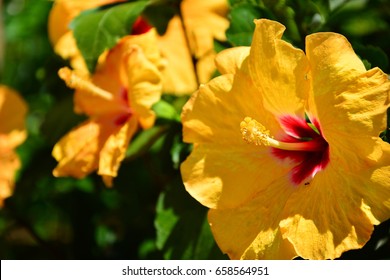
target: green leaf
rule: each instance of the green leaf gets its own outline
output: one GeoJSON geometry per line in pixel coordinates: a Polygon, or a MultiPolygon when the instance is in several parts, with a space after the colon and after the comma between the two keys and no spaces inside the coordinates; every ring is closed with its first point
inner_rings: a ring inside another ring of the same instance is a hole
{"type": "Polygon", "coordinates": [[[142,131],[133,139],[128,148],[126,154],[126,160],[128,161],[138,157],[146,153],[153,145],[157,141],[167,132],[168,128],[168,126],[162,125],[160,126],[156,126],[151,128],[147,130],[142,131]]]}
{"type": "Polygon", "coordinates": [[[105,6],[101,8],[84,11],[71,22],[70,26],[73,31],[77,44],[84,58],[90,72],[93,72],[100,54],[105,50],[109,49],[115,45],[121,37],[125,36],[131,33],[132,27],[135,21],[149,3],[149,1],[136,1],[138,2],[133,2],[115,5],[105,6]]]}
{"type": "Polygon", "coordinates": [[[148,22],[155,27],[156,27],[157,31],[162,36],[166,31],[169,22],[171,18],[179,12],[179,6],[180,4],[178,0],[172,1],[156,1],[150,5],[146,7],[146,8],[143,14],[148,22]]]}
{"type": "Polygon", "coordinates": [[[229,0],[229,3],[232,8],[233,8],[237,5],[243,4],[246,3],[254,5],[256,5],[261,1],[255,0],[229,0]]]}
{"type": "Polygon", "coordinates": [[[179,169],[181,163],[183,159],[182,157],[184,153],[188,155],[192,146],[186,143],[182,142],[182,135],[180,135],[176,134],[173,140],[173,144],[171,149],[170,152],[173,165],[174,169],[179,169]]]}
{"type": "Polygon", "coordinates": [[[115,243],[116,242],[118,237],[116,235],[115,231],[105,225],[99,225],[96,229],[95,235],[96,243],[97,243],[99,247],[106,247],[115,243]]]}
{"type": "Polygon", "coordinates": [[[166,191],[161,193],[157,203],[155,225],[157,232],[156,246],[163,252],[164,259],[226,259],[226,256],[221,253],[214,240],[207,219],[207,209],[194,200],[186,191],[182,183],[178,181],[170,185],[166,191]]]}
{"type": "Polygon", "coordinates": [[[351,16],[344,21],[344,25],[342,27],[343,32],[357,36],[363,36],[367,35],[372,34],[379,31],[387,30],[389,27],[388,23],[383,19],[379,18],[376,12],[369,12],[361,11],[363,12],[357,13],[353,16],[351,16]]]}
{"type": "Polygon", "coordinates": [[[328,0],[313,0],[311,3],[324,20],[325,20],[328,18],[330,11],[330,4],[328,0]]]}
{"type": "Polygon", "coordinates": [[[152,108],[158,118],[161,118],[170,120],[174,120],[180,122],[180,116],[173,105],[172,105],[166,101],[162,100],[160,100],[160,101],[155,104],[154,104],[152,108]]]}
{"type": "Polygon", "coordinates": [[[243,4],[238,4],[231,10],[230,15],[231,19],[231,23],[226,33],[227,38],[230,43],[234,46],[250,46],[252,39],[253,34],[255,27],[254,20],[262,17],[262,13],[260,8],[251,4],[245,3],[243,4]]]}

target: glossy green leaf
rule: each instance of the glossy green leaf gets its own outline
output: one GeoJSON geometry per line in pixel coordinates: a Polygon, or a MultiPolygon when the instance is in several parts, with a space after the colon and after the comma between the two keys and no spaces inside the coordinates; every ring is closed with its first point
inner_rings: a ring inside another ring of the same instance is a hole
{"type": "Polygon", "coordinates": [[[158,118],[161,118],[171,120],[180,121],[180,116],[176,110],[174,106],[167,102],[163,100],[160,100],[160,101],[155,104],[154,104],[152,108],[158,118]]]}
{"type": "Polygon", "coordinates": [[[110,6],[99,9],[94,9],[83,12],[71,22],[70,26],[74,33],[78,47],[80,50],[84,58],[90,72],[93,72],[100,54],[105,50],[114,46],[120,38],[131,33],[132,27],[136,19],[143,11],[149,2],[150,1],[136,1],[138,2],[133,2],[110,6]]]}
{"type": "Polygon", "coordinates": [[[160,195],[157,203],[155,225],[157,232],[156,246],[163,252],[164,259],[225,259],[226,257],[220,251],[214,241],[207,219],[207,209],[194,200],[186,191],[182,183],[178,182],[170,185],[168,189],[160,195]]]}
{"type": "Polygon", "coordinates": [[[231,10],[230,15],[231,19],[231,23],[226,33],[227,38],[230,43],[234,46],[249,46],[252,41],[253,32],[255,27],[254,20],[261,17],[261,12],[260,8],[251,4],[243,4],[239,5],[236,5],[235,9],[231,10]]]}
{"type": "Polygon", "coordinates": [[[170,19],[175,15],[178,14],[178,9],[180,1],[178,0],[160,0],[158,1],[154,1],[151,5],[147,6],[143,14],[148,22],[152,25],[156,27],[157,31],[162,36],[165,32],[170,19]]]}

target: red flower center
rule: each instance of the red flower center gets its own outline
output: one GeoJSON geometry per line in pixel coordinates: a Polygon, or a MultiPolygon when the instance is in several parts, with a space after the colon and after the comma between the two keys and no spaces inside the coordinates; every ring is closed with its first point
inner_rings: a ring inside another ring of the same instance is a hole
{"type": "Polygon", "coordinates": [[[114,123],[116,125],[120,126],[127,122],[133,114],[133,112],[130,106],[130,104],[128,96],[128,92],[127,88],[123,87],[122,87],[119,94],[120,98],[120,102],[122,102],[123,106],[123,113],[119,114],[119,116],[115,118],[114,123]]]}
{"type": "Polygon", "coordinates": [[[284,116],[279,120],[286,134],[281,137],[279,141],[290,143],[301,143],[303,149],[299,150],[288,150],[272,147],[272,154],[279,159],[288,159],[297,164],[292,169],[290,174],[292,182],[297,185],[301,184],[303,181],[308,180],[304,184],[309,184],[310,179],[314,177],[315,174],[326,167],[329,162],[329,148],[328,144],[322,135],[318,121],[314,119],[310,124],[306,120],[291,116],[284,116]]]}

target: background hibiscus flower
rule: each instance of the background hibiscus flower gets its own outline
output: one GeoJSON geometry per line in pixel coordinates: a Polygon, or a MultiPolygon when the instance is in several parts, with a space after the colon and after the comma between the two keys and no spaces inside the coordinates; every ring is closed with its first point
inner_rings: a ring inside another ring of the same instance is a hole
{"type": "Polygon", "coordinates": [[[82,112],[89,116],[89,120],[80,125],[59,141],[53,148],[53,155],[59,163],[53,172],[54,176],[73,176],[77,178],[82,178],[97,169],[107,186],[112,186],[112,178],[116,177],[121,162],[124,158],[127,146],[140,125],[143,129],[150,128],[153,124],[155,118],[151,106],[159,100],[161,93],[161,78],[157,67],[148,58],[158,56],[158,49],[149,47],[156,45],[154,29],[144,34],[125,37],[111,50],[107,54],[97,67],[96,72],[92,75],[91,80],[77,76],[77,72],[72,72],[69,68],[64,68],[59,71],[59,75],[66,82],[69,87],[76,89],[75,98],[75,107],[78,112],[82,112]],[[140,45],[148,46],[145,51],[140,45]]]}
{"type": "MultiPolygon", "coordinates": [[[[158,44],[165,62],[165,67],[162,69],[164,92],[180,95],[189,94],[196,90],[199,84],[206,82],[211,78],[215,71],[214,59],[215,55],[214,46],[214,39],[226,41],[225,31],[229,24],[226,17],[228,10],[228,4],[226,0],[205,1],[201,0],[186,0],[177,2],[176,16],[169,20],[167,28],[164,34],[160,35],[158,44]]],[[[77,46],[73,33],[69,28],[71,21],[83,11],[113,3],[126,2],[119,0],[112,0],[72,1],[57,0],[53,6],[49,19],[49,35],[55,51],[64,59],[69,59],[73,68],[85,73],[88,71],[83,58],[77,46]]]]}

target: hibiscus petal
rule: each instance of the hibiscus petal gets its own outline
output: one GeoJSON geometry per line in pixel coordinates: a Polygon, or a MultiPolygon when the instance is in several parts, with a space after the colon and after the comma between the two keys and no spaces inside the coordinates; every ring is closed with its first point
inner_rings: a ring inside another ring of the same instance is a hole
{"type": "Polygon", "coordinates": [[[215,55],[214,46],[214,38],[222,41],[226,40],[225,32],[229,25],[229,22],[226,17],[228,10],[228,5],[227,0],[215,0],[211,1],[197,0],[184,0],[181,4],[181,11],[191,52],[196,60],[196,71],[198,78],[200,84],[208,82],[214,73],[216,69],[214,62],[215,55]]]}
{"type": "Polygon", "coordinates": [[[196,70],[198,74],[198,78],[199,82],[200,85],[209,81],[214,74],[216,74],[215,56],[215,52],[214,51],[209,53],[202,56],[202,60],[200,58],[196,64],[196,70]]]}
{"type": "MultiPolygon", "coordinates": [[[[269,150],[265,147],[244,144],[245,146],[237,147],[216,143],[210,144],[196,145],[193,150],[191,156],[188,157],[181,166],[181,171],[185,187],[189,193],[201,203],[210,208],[218,208],[218,209],[235,207],[251,199],[259,192],[269,187],[277,178],[286,177],[289,170],[288,166],[282,165],[271,156],[269,150]]],[[[285,187],[294,189],[293,185],[289,184],[285,187]]]]}
{"type": "Polygon", "coordinates": [[[168,62],[162,73],[163,76],[164,92],[173,93],[179,95],[188,94],[196,90],[198,86],[196,80],[195,74],[190,52],[187,47],[186,40],[179,16],[175,16],[170,20],[165,34],[159,37],[159,44],[162,56],[168,62]]]}
{"type": "Polygon", "coordinates": [[[89,72],[84,59],[79,50],[72,32],[70,31],[62,36],[57,42],[54,47],[55,52],[60,55],[64,59],[70,59],[70,64],[72,67],[78,74],[86,76],[90,73],[89,72]]]}
{"type": "Polygon", "coordinates": [[[12,150],[3,150],[0,145],[0,164],[1,168],[0,173],[0,207],[2,207],[4,199],[8,198],[12,195],[14,187],[15,173],[20,166],[20,161],[16,153],[12,150]]]}
{"type": "Polygon", "coordinates": [[[99,5],[98,1],[82,1],[82,2],[75,0],[56,0],[50,12],[48,20],[48,31],[51,42],[55,45],[62,36],[69,31],[68,25],[72,19],[84,9],[88,9],[93,7],[99,5]]]}
{"type": "Polygon", "coordinates": [[[211,209],[208,216],[212,231],[217,243],[223,252],[227,253],[231,259],[290,259],[298,255],[289,241],[283,238],[279,229],[279,225],[280,215],[283,210],[284,205],[291,194],[296,190],[288,187],[289,183],[284,178],[274,182],[261,192],[258,193],[255,198],[242,206],[234,209],[215,210],[211,209]]]}
{"type": "Polygon", "coordinates": [[[215,61],[218,71],[222,74],[234,74],[236,73],[238,69],[240,69],[243,62],[248,56],[250,51],[250,47],[237,47],[235,48],[229,48],[222,51],[216,56],[215,61]]]}
{"type": "Polygon", "coordinates": [[[186,142],[194,142],[198,143],[219,141],[217,142],[238,142],[241,137],[238,127],[240,122],[246,116],[238,117],[234,122],[234,120],[227,122],[225,117],[228,116],[234,118],[237,111],[230,104],[230,102],[224,102],[227,98],[225,96],[231,89],[233,76],[224,75],[214,79],[204,86],[201,86],[199,90],[193,94],[182,110],[181,118],[183,125],[183,140],[186,142]],[[235,124],[238,129],[231,129],[235,124]],[[212,109],[212,115],[207,113],[211,111],[212,109]]]}
{"type": "Polygon", "coordinates": [[[226,40],[225,32],[229,25],[229,22],[226,16],[228,12],[228,5],[227,0],[215,0],[211,1],[197,0],[184,0],[181,4],[181,10],[189,40],[192,52],[194,53],[196,57],[201,59],[206,55],[214,52],[214,38],[215,38],[221,41],[226,40]]]}
{"type": "Polygon", "coordinates": [[[98,159],[99,151],[109,135],[109,132],[103,129],[104,126],[100,123],[95,121],[87,121],[82,124],[71,131],[60,140],[54,147],[52,153],[53,157],[58,161],[58,165],[53,171],[53,175],[57,177],[66,176],[70,176],[78,178],[82,178],[95,170],[98,166],[98,159]]]}
{"type": "Polygon", "coordinates": [[[369,212],[372,214],[376,221],[372,222],[375,224],[382,222],[390,218],[390,144],[383,148],[383,154],[373,167],[368,168],[367,166],[363,169],[351,175],[354,181],[353,187],[355,192],[359,193],[363,199],[364,204],[368,206],[370,210],[369,212]],[[370,181],[366,181],[368,177],[370,181]]]}
{"type": "Polygon", "coordinates": [[[148,32],[140,35],[131,35],[123,37],[106,55],[105,58],[101,58],[98,66],[92,78],[93,83],[99,87],[113,94],[115,98],[120,98],[120,94],[121,88],[128,88],[129,77],[127,60],[130,53],[134,51],[134,48],[141,48],[144,56],[150,61],[158,67],[160,62],[160,53],[157,44],[157,38],[156,31],[153,29],[148,32]]]}
{"type": "Polygon", "coordinates": [[[163,72],[164,88],[165,92],[173,93],[178,95],[189,94],[198,89],[198,82],[203,83],[207,82],[215,72],[214,57],[215,57],[214,44],[214,38],[221,40],[225,40],[225,30],[228,28],[229,22],[226,17],[228,10],[228,4],[226,0],[217,0],[211,1],[195,0],[187,1],[181,2],[181,13],[183,20],[183,24],[178,16],[173,17],[169,23],[166,32],[159,40],[159,44],[163,55],[167,61],[167,66],[163,72]],[[193,56],[197,63],[194,67],[193,56]],[[185,26],[185,34],[183,27],[185,26]]]}
{"type": "Polygon", "coordinates": [[[322,132],[331,149],[331,157],[341,161],[351,168],[359,166],[358,158],[367,158],[374,161],[382,155],[378,152],[378,134],[386,128],[386,111],[389,105],[390,83],[386,74],[377,68],[366,71],[363,64],[354,52],[346,38],[341,35],[332,33],[319,33],[307,36],[307,54],[311,64],[314,93],[309,100],[309,110],[320,122],[322,132]]]}
{"type": "Polygon", "coordinates": [[[285,206],[283,216],[285,217],[280,223],[283,237],[288,239],[294,246],[298,254],[304,258],[313,259],[333,259],[339,257],[344,251],[361,248],[369,239],[373,230],[372,220],[366,213],[367,209],[363,209],[362,197],[354,189],[362,187],[367,184],[367,178],[361,178],[364,180],[357,180],[350,175],[352,174],[346,174],[335,164],[329,166],[321,172],[317,173],[309,185],[305,187],[298,188],[296,192],[290,197],[285,206]]]}
{"type": "Polygon", "coordinates": [[[105,142],[100,152],[99,157],[99,161],[98,174],[102,176],[106,186],[111,187],[112,185],[112,179],[117,176],[117,173],[121,163],[125,156],[126,150],[128,146],[130,140],[136,131],[137,129],[137,120],[134,118],[130,118],[129,122],[126,123],[115,131],[111,133],[105,142]]]}
{"type": "Polygon", "coordinates": [[[5,148],[12,149],[19,145],[24,141],[26,137],[25,124],[25,119],[27,111],[27,106],[24,100],[20,97],[18,93],[12,89],[6,86],[0,86],[0,119],[2,120],[0,124],[0,147],[5,148]]]}
{"type": "Polygon", "coordinates": [[[145,57],[154,64],[160,69],[164,68],[162,64],[163,64],[161,56],[160,49],[158,45],[158,35],[156,30],[153,28],[147,32],[139,35],[133,35],[127,36],[121,39],[121,44],[123,49],[128,49],[135,45],[139,46],[142,50],[145,57]]]}
{"type": "Polygon", "coordinates": [[[249,67],[251,76],[257,87],[264,101],[264,107],[275,115],[296,115],[300,117],[304,116],[304,106],[310,90],[310,84],[306,76],[309,72],[309,65],[306,57],[303,51],[294,47],[281,39],[285,27],[279,23],[268,20],[262,19],[260,20],[255,20],[256,27],[253,38],[249,60],[249,67]]]}
{"type": "Polygon", "coordinates": [[[162,90],[161,76],[156,66],[145,57],[141,48],[134,46],[133,47],[127,59],[126,69],[128,76],[129,92],[131,107],[138,114],[140,124],[144,128],[150,128],[153,124],[155,119],[155,115],[151,108],[153,104],[154,104],[160,99],[162,90]]]}

